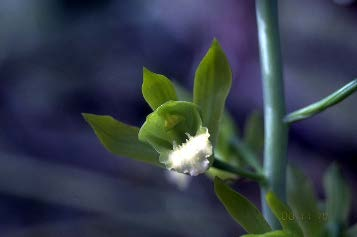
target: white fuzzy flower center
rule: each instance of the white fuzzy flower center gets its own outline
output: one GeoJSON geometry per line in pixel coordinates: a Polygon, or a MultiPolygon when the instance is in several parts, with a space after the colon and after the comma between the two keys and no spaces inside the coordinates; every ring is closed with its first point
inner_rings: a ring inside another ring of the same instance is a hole
{"type": "Polygon", "coordinates": [[[169,169],[174,170],[181,173],[185,173],[194,176],[205,172],[209,167],[209,162],[208,158],[212,155],[212,147],[211,143],[208,139],[210,135],[205,127],[204,129],[205,131],[193,137],[187,133],[188,138],[185,143],[178,146],[174,144],[174,149],[170,152],[168,156],[168,160],[166,164],[169,169]]]}

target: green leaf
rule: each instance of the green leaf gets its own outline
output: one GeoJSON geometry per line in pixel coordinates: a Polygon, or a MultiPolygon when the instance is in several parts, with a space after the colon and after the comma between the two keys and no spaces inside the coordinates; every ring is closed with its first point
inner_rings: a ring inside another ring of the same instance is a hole
{"type": "Polygon", "coordinates": [[[294,237],[304,237],[303,233],[296,219],[296,217],[291,209],[286,204],[279,200],[277,196],[271,192],[268,192],[266,196],[267,203],[274,214],[282,225],[284,231],[291,234],[294,237]]]}
{"type": "Polygon", "coordinates": [[[357,235],[357,224],[354,224],[354,225],[347,229],[347,230],[344,236],[347,237],[356,237],[357,235]]]}
{"type": "Polygon", "coordinates": [[[241,236],[242,237],[293,237],[292,235],[281,230],[277,230],[277,231],[268,232],[263,234],[249,234],[241,236]]]}
{"type": "Polygon", "coordinates": [[[351,197],[350,190],[348,185],[340,173],[338,166],[332,163],[325,173],[323,181],[327,199],[326,202],[326,210],[328,217],[328,221],[330,226],[336,225],[340,226],[344,226],[346,224],[350,209],[351,205],[351,197]]]}
{"type": "Polygon", "coordinates": [[[162,75],[154,73],[150,71],[144,67],[143,70],[143,78],[142,93],[146,101],[150,106],[154,110],[161,105],[168,101],[173,100],[173,101],[177,100],[177,95],[173,83],[166,77],[162,75]]]}
{"type": "Polygon", "coordinates": [[[227,59],[222,49],[217,40],[214,40],[210,48],[204,58],[203,58],[196,71],[194,85],[194,94],[193,101],[200,107],[202,115],[203,125],[208,128],[211,135],[211,140],[214,145],[217,139],[220,121],[224,110],[226,98],[227,98],[231,85],[232,77],[232,73],[227,59]]]}
{"type": "Polygon", "coordinates": [[[218,198],[225,207],[225,208],[232,217],[237,222],[249,233],[256,234],[260,234],[271,231],[271,228],[255,205],[246,198],[229,187],[220,179],[216,177],[214,183],[215,192],[218,198]]]}
{"type": "Polygon", "coordinates": [[[169,101],[158,107],[155,111],[148,115],[145,122],[140,129],[139,134],[139,140],[147,143],[154,147],[159,153],[164,153],[173,149],[173,144],[175,143],[179,145],[185,142],[187,138],[186,132],[192,136],[195,136],[197,132],[201,127],[201,120],[197,105],[189,102],[177,101],[169,101]]]}
{"type": "Polygon", "coordinates": [[[287,180],[287,196],[288,202],[294,212],[299,223],[304,233],[304,237],[318,237],[322,235],[323,231],[324,223],[324,219],[318,207],[318,202],[316,197],[314,191],[312,184],[308,178],[304,176],[304,174],[296,168],[288,167],[287,180]]]}
{"type": "Polygon", "coordinates": [[[138,136],[139,128],[132,126],[127,125],[121,122],[116,120],[110,116],[105,116],[92,114],[82,113],[83,117],[90,125],[101,142],[107,150],[116,155],[130,158],[148,163],[162,167],[163,166],[159,161],[159,156],[157,152],[148,145],[143,143],[138,140],[138,136]]]}
{"type": "Polygon", "coordinates": [[[244,142],[248,145],[250,149],[258,155],[262,153],[263,148],[264,144],[264,128],[263,119],[262,115],[258,112],[253,112],[248,118],[246,124],[245,122],[244,137],[244,142]]]}

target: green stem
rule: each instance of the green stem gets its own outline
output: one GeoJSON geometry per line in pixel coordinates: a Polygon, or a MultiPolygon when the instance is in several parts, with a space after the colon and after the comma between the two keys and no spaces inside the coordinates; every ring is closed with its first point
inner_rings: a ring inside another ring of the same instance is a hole
{"type": "Polygon", "coordinates": [[[212,167],[222,170],[230,172],[249,179],[264,184],[265,182],[265,177],[262,175],[258,173],[253,172],[237,167],[231,165],[216,158],[213,163],[212,167]]]}
{"type": "Polygon", "coordinates": [[[354,80],[350,82],[338,90],[326,97],[308,106],[298,110],[289,114],[285,117],[284,121],[290,124],[291,123],[299,121],[313,116],[323,111],[336,104],[341,102],[356,91],[357,91],[357,79],[354,79],[354,80]]]}
{"type": "Polygon", "coordinates": [[[283,121],[285,113],[285,102],[280,45],[278,21],[278,9],[276,0],[256,0],[256,13],[258,29],[260,53],[263,87],[265,123],[264,170],[267,181],[267,185],[262,187],[262,202],[263,214],[274,230],[280,227],[277,220],[268,207],[265,198],[266,191],[273,191],[280,199],[284,201],[286,196],[286,167],[287,159],[286,159],[288,132],[288,127],[283,121]]]}

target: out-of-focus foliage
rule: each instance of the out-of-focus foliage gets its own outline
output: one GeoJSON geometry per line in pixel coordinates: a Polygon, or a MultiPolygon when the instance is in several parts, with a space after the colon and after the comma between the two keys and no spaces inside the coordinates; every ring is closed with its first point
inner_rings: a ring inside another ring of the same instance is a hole
{"type": "Polygon", "coordinates": [[[327,228],[327,234],[330,236],[341,235],[347,226],[348,217],[350,212],[351,204],[351,197],[350,190],[349,186],[346,181],[342,176],[337,165],[336,164],[332,164],[325,173],[323,182],[326,195],[326,213],[328,217],[327,228]]]}
{"type": "Polygon", "coordinates": [[[248,118],[245,124],[244,135],[244,140],[245,142],[249,147],[256,155],[257,156],[261,156],[263,148],[264,142],[264,129],[263,118],[261,114],[259,112],[255,111],[255,112],[251,113],[248,118]]]}
{"type": "Polygon", "coordinates": [[[302,172],[295,168],[289,166],[287,174],[287,198],[296,218],[300,225],[306,237],[314,237],[321,236],[323,229],[325,220],[323,218],[321,210],[319,210],[318,206],[318,202],[312,184],[308,178],[304,176],[302,172]]]}

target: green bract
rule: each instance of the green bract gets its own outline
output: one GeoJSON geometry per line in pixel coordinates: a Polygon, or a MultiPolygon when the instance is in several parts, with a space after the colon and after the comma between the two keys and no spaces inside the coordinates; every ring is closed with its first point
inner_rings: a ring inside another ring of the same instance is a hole
{"type": "Polygon", "coordinates": [[[225,102],[231,87],[232,75],[231,69],[225,54],[222,49],[217,40],[214,40],[210,48],[204,58],[203,58],[196,71],[195,77],[193,101],[201,108],[203,123],[209,130],[211,134],[211,140],[215,145],[218,135],[219,126],[224,110],[225,102]]]}
{"type": "Polygon", "coordinates": [[[162,166],[158,160],[158,154],[148,145],[139,141],[138,136],[139,128],[125,124],[121,122],[116,120],[110,116],[106,116],[90,114],[82,113],[83,116],[93,129],[95,133],[101,142],[104,146],[108,150],[112,153],[119,156],[129,157],[136,160],[141,161],[155,165],[162,166]]]}
{"type": "Polygon", "coordinates": [[[150,71],[144,67],[143,70],[143,76],[142,93],[146,101],[153,110],[154,110],[161,105],[170,100],[177,100],[176,92],[173,84],[168,78],[163,75],[157,74],[150,71]]]}
{"type": "Polygon", "coordinates": [[[187,137],[186,133],[194,136],[202,124],[202,122],[198,111],[198,107],[194,103],[179,101],[168,101],[160,106],[153,112],[147,116],[145,123],[142,126],[139,132],[139,140],[148,143],[154,147],[157,152],[161,153],[172,149],[175,141],[178,145],[186,141],[187,137]]]}
{"type": "Polygon", "coordinates": [[[212,146],[209,140],[209,133],[208,129],[202,126],[202,122],[197,105],[190,102],[178,101],[168,101],[157,108],[154,112],[147,116],[146,122],[144,123],[139,132],[139,140],[150,144],[156,151],[160,153],[160,162],[164,164],[168,169],[192,175],[197,175],[206,171],[209,167],[210,162],[208,159],[212,154],[212,146]]]}

